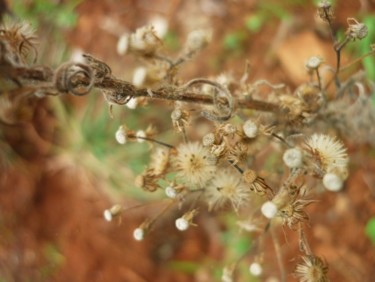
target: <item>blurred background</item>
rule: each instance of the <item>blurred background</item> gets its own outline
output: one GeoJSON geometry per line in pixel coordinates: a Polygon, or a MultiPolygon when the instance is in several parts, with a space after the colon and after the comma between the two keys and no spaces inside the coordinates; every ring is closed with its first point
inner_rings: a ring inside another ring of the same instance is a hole
{"type": "MultiPolygon", "coordinates": [[[[114,138],[117,128],[124,123],[131,129],[145,129],[151,123],[158,128],[158,139],[173,142],[176,138],[170,122],[171,107],[162,102],[151,102],[146,106],[133,109],[123,106],[114,106],[113,119],[109,115],[107,103],[97,90],[86,97],[51,97],[39,99],[30,106],[27,122],[15,125],[0,125],[0,282],[33,281],[220,281],[223,267],[243,254],[252,244],[249,234],[239,233],[234,214],[202,214],[197,220],[199,227],[181,233],[175,230],[173,213],[166,214],[144,241],[138,242],[133,239],[133,231],[143,220],[163,208],[161,193],[146,193],[134,185],[134,179],[145,167],[149,159],[149,146],[144,143],[130,143],[121,147],[114,138]],[[125,211],[120,221],[106,222],[103,217],[104,210],[117,203],[127,207],[142,206],[125,211]]],[[[117,46],[121,36],[147,24],[154,24],[163,36],[163,53],[177,58],[189,32],[199,29],[212,30],[212,41],[208,46],[179,69],[179,76],[184,81],[198,77],[210,77],[225,73],[239,79],[244,72],[246,60],[251,63],[250,80],[266,79],[273,83],[286,83],[292,89],[309,78],[304,68],[306,59],[313,55],[320,55],[331,65],[335,65],[335,56],[328,28],[317,19],[314,1],[290,0],[279,1],[233,0],[85,0],[15,0],[2,2],[0,9],[21,21],[30,22],[38,37],[38,64],[56,67],[64,61],[80,59],[81,53],[88,53],[108,64],[116,77],[132,82],[135,70],[146,63],[129,55],[121,55],[117,46]]],[[[314,251],[328,261],[330,281],[375,281],[375,149],[368,144],[356,145],[347,142],[351,156],[351,172],[344,191],[338,194],[327,193],[309,208],[311,229],[307,235],[314,251]]],[[[375,43],[375,2],[371,0],[337,0],[333,2],[335,9],[335,27],[340,37],[344,35],[348,17],[353,17],[367,24],[370,33],[365,40],[349,44],[344,51],[343,64],[369,51],[371,43],[375,43]]],[[[264,275],[257,279],[248,273],[246,261],[240,268],[239,281],[277,281],[278,271],[270,238],[266,238],[264,275]]],[[[296,232],[279,229],[288,274],[292,272],[297,262],[298,246],[296,232]]],[[[375,80],[375,57],[369,57],[357,68],[365,68],[370,80],[375,80]]],[[[288,281],[296,281],[292,275],[288,275],[288,281]]]]}

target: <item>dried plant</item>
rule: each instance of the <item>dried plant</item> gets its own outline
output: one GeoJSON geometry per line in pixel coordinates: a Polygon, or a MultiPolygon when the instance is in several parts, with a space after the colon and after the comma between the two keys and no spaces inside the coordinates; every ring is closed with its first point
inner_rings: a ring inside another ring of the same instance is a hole
{"type": "MultiPolygon", "coordinates": [[[[151,160],[144,172],[137,177],[136,184],[146,192],[164,190],[169,202],[163,210],[153,218],[145,220],[134,232],[134,239],[141,241],[151,233],[154,222],[161,219],[165,211],[176,207],[182,210],[183,215],[177,218],[174,225],[182,232],[195,225],[194,220],[205,207],[209,210],[233,209],[241,221],[242,229],[259,232],[259,238],[270,232],[274,240],[282,281],[286,281],[280,249],[273,229],[281,224],[302,234],[309,219],[306,207],[315,203],[314,197],[321,186],[330,191],[341,191],[348,176],[349,157],[345,145],[340,139],[358,142],[367,142],[368,129],[373,133],[374,109],[368,102],[372,86],[361,71],[342,81],[339,76],[343,68],[340,59],[342,49],[351,41],[360,40],[367,35],[367,26],[352,18],[348,18],[348,28],[343,42],[337,42],[332,26],[334,18],[331,5],[326,1],[319,3],[318,14],[327,23],[332,35],[333,45],[337,58],[331,82],[322,81],[320,72],[325,58],[312,57],[307,60],[306,69],[313,79],[299,86],[293,91],[283,84],[274,85],[264,80],[248,82],[248,67],[242,78],[236,79],[224,74],[214,79],[198,78],[185,82],[178,75],[178,68],[207,44],[211,37],[210,31],[202,30],[190,34],[181,54],[176,60],[161,54],[162,42],[152,26],[141,27],[132,34],[120,38],[118,49],[122,54],[129,53],[141,58],[148,63],[148,68],[139,72],[135,84],[116,78],[107,64],[88,54],[84,55],[85,63],[66,62],[55,69],[26,62],[29,57],[36,56],[35,38],[24,24],[0,28],[0,53],[1,99],[0,114],[1,122],[11,125],[23,121],[17,113],[28,107],[28,101],[46,96],[72,95],[77,96],[89,95],[95,88],[102,93],[109,106],[111,117],[113,106],[131,103],[140,106],[158,100],[172,101],[174,105],[171,109],[171,125],[181,137],[181,143],[171,145],[157,139],[155,128],[149,127],[145,130],[132,130],[123,124],[114,134],[120,146],[132,141],[151,143],[151,160]],[[255,165],[254,160],[266,150],[271,151],[279,158],[278,166],[284,168],[265,172],[259,164],[255,165]],[[197,127],[203,118],[210,122],[205,131],[191,134],[191,128],[197,127]],[[269,92],[266,98],[259,99],[259,86],[268,86],[269,92]],[[336,84],[336,89],[328,88],[333,80],[336,84]],[[148,83],[151,87],[141,87],[148,83]]],[[[300,281],[327,281],[328,265],[310,251],[305,237],[301,236],[302,263],[297,265],[296,274],[300,281]]],[[[108,221],[120,216],[125,208],[117,204],[104,211],[104,218],[108,221]]],[[[223,281],[233,281],[235,270],[241,259],[224,269],[223,281]]],[[[249,267],[252,274],[261,276],[263,260],[257,260],[249,267]]],[[[372,45],[371,55],[375,51],[372,45]]],[[[249,249],[248,256],[253,254],[249,249]]]]}

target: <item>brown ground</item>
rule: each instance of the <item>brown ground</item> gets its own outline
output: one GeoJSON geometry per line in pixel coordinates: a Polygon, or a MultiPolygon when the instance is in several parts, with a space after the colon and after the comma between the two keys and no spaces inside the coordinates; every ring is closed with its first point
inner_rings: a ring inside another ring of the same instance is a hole
{"type": "MultiPolygon", "coordinates": [[[[168,219],[155,228],[152,238],[140,243],[132,240],[132,231],[148,215],[154,212],[153,208],[135,210],[124,215],[121,224],[104,222],[101,212],[111,204],[108,197],[85,169],[68,158],[50,153],[50,144],[56,142],[56,119],[50,108],[47,100],[41,100],[35,107],[32,120],[24,125],[4,127],[5,139],[19,155],[10,165],[4,165],[0,172],[0,235],[0,281],[194,281],[210,281],[207,260],[220,261],[223,256],[217,233],[220,228],[218,223],[205,214],[200,220],[210,224],[210,228],[197,228],[184,233],[176,232],[168,219]],[[190,274],[171,270],[167,263],[173,260],[202,262],[202,270],[190,274]]],[[[229,69],[239,78],[244,68],[244,57],[252,63],[251,79],[267,78],[272,82],[286,82],[292,87],[306,78],[300,68],[308,56],[318,53],[327,58],[334,58],[328,36],[317,32],[319,28],[315,21],[312,7],[304,5],[285,8],[294,16],[292,25],[283,27],[278,19],[271,19],[260,32],[247,36],[242,43],[242,52],[226,51],[221,44],[224,34],[238,30],[244,32],[244,18],[255,11],[257,1],[180,1],[133,1],[89,0],[79,5],[78,10],[80,15],[77,27],[66,35],[70,46],[80,48],[106,61],[120,77],[130,77],[134,60],[117,57],[115,50],[116,37],[100,26],[104,18],[110,18],[126,29],[133,30],[146,22],[147,18],[155,14],[160,14],[170,19],[170,26],[179,36],[198,23],[214,28],[213,43],[182,70],[181,77],[194,77],[213,75],[229,69]],[[202,12],[202,3],[215,5],[209,9],[213,13],[202,12]]],[[[375,200],[374,182],[375,160],[367,156],[368,148],[353,148],[355,162],[344,192],[339,194],[325,194],[318,203],[309,207],[312,227],[307,235],[312,243],[312,250],[329,261],[331,281],[375,281],[375,266],[374,247],[364,234],[364,227],[369,218],[375,214],[375,200]]],[[[288,271],[292,271],[296,262],[292,260],[297,250],[296,233],[287,231],[285,240],[282,230],[280,235],[288,271]]],[[[336,17],[339,26],[345,26],[345,17],[358,15],[360,8],[359,1],[338,1],[336,17]]],[[[273,250],[270,242],[266,255],[274,266],[273,250]]],[[[277,275],[277,268],[268,270],[270,275],[277,275]]],[[[374,3],[369,4],[369,9],[375,10],[374,3]]],[[[136,204],[129,199],[125,204],[136,204]]],[[[288,282],[294,278],[289,275],[288,282]]]]}

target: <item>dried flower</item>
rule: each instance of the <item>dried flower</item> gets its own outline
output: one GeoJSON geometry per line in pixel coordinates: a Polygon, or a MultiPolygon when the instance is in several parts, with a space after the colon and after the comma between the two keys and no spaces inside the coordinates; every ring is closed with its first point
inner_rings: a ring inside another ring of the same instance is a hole
{"type": "Polygon", "coordinates": [[[298,264],[295,271],[296,276],[298,277],[300,282],[327,282],[329,281],[327,276],[328,268],[327,264],[320,258],[316,256],[312,255],[307,255],[309,256],[304,256],[302,257],[303,261],[303,263],[298,264]]]}
{"type": "Polygon", "coordinates": [[[351,38],[353,41],[357,39],[361,40],[362,39],[366,37],[368,33],[368,29],[366,25],[363,23],[359,23],[356,19],[352,18],[348,18],[347,21],[349,26],[346,32],[347,36],[351,38]]]}
{"type": "Polygon", "coordinates": [[[179,107],[177,107],[172,111],[171,115],[172,123],[175,129],[176,129],[180,132],[183,132],[184,128],[189,122],[189,118],[190,116],[188,111],[184,110],[179,107]]]}
{"type": "Polygon", "coordinates": [[[213,144],[210,149],[211,154],[218,158],[219,158],[225,155],[227,151],[227,145],[225,141],[223,140],[220,144],[216,145],[217,144],[213,144]]]}
{"type": "Polygon", "coordinates": [[[169,164],[170,154],[170,150],[167,148],[161,147],[157,147],[154,153],[152,154],[150,167],[155,175],[162,175],[167,171],[169,164]]]}
{"type": "Polygon", "coordinates": [[[190,142],[185,144],[180,145],[177,149],[177,155],[174,163],[179,176],[189,183],[202,187],[214,176],[216,169],[216,158],[211,155],[207,149],[198,143],[192,143],[190,142]]]}
{"type": "Polygon", "coordinates": [[[300,149],[296,148],[290,148],[285,151],[283,155],[283,160],[286,165],[290,168],[297,168],[302,166],[303,162],[303,157],[302,152],[300,149]]]}
{"type": "Polygon", "coordinates": [[[263,178],[257,175],[256,171],[249,169],[247,169],[243,172],[242,177],[244,181],[244,182],[250,186],[250,190],[260,195],[264,195],[267,194],[271,197],[273,195],[273,191],[271,187],[268,186],[263,178]]]}
{"type": "Polygon", "coordinates": [[[186,46],[187,52],[191,52],[199,50],[205,47],[210,41],[212,36],[212,32],[208,30],[194,30],[188,34],[187,39],[186,46]]]}
{"type": "Polygon", "coordinates": [[[219,171],[216,177],[212,179],[210,183],[206,189],[206,196],[209,206],[210,211],[215,208],[220,207],[229,202],[230,202],[233,208],[237,212],[240,207],[247,203],[249,199],[249,191],[245,184],[242,182],[241,177],[228,171],[219,171]]]}
{"type": "Polygon", "coordinates": [[[326,173],[323,178],[323,184],[326,189],[333,192],[337,192],[341,190],[343,187],[343,180],[341,177],[334,173],[326,173]]]}
{"type": "Polygon", "coordinates": [[[290,228],[292,229],[297,223],[308,220],[310,218],[304,210],[305,207],[314,202],[316,202],[313,200],[295,199],[289,203],[285,206],[280,209],[279,214],[283,220],[283,224],[285,224],[290,228]]]}
{"type": "Polygon", "coordinates": [[[232,146],[227,146],[229,147],[229,151],[227,159],[234,164],[236,164],[245,161],[248,157],[248,146],[246,143],[242,142],[237,142],[232,146]]]}
{"type": "Polygon", "coordinates": [[[323,0],[318,4],[318,16],[324,21],[330,23],[334,18],[334,14],[331,3],[329,1],[323,0]]]}
{"type": "Polygon", "coordinates": [[[305,148],[315,163],[318,169],[324,172],[330,172],[338,170],[342,171],[346,170],[347,165],[349,160],[347,155],[346,150],[342,142],[338,140],[327,135],[321,134],[314,134],[306,140],[306,144],[305,148]]]}
{"type": "Polygon", "coordinates": [[[161,47],[162,43],[158,36],[157,36],[153,27],[154,26],[143,26],[145,27],[138,28],[135,32],[130,35],[129,40],[129,51],[145,56],[150,56],[154,55],[157,50],[161,47]]]}
{"type": "Polygon", "coordinates": [[[140,187],[147,191],[152,192],[156,191],[159,187],[158,183],[157,182],[159,178],[159,175],[156,175],[153,169],[146,169],[142,174],[137,176],[135,180],[135,182],[136,186],[140,187]]]}

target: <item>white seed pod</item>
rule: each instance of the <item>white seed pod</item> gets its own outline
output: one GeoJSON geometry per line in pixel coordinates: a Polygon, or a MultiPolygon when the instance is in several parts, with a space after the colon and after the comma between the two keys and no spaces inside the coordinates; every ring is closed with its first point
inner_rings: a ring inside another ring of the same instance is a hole
{"type": "Polygon", "coordinates": [[[303,162],[303,155],[301,150],[297,148],[290,148],[285,151],[283,155],[283,160],[287,167],[288,166],[290,168],[294,168],[301,167],[303,162]]]}
{"type": "Polygon", "coordinates": [[[324,175],[323,180],[323,184],[326,189],[333,192],[337,192],[341,190],[343,187],[343,180],[337,175],[333,173],[328,173],[324,175]]]}
{"type": "Polygon", "coordinates": [[[134,86],[139,87],[141,87],[144,83],[146,79],[147,75],[147,69],[144,67],[137,67],[134,71],[132,81],[134,86]]]}
{"type": "Polygon", "coordinates": [[[263,270],[262,265],[257,262],[254,262],[250,264],[249,268],[249,272],[254,276],[260,276],[262,274],[263,270]]]}
{"type": "Polygon", "coordinates": [[[267,201],[262,205],[261,210],[262,214],[267,218],[271,219],[275,217],[278,211],[278,209],[276,205],[271,201],[267,201]]]}
{"type": "Polygon", "coordinates": [[[106,209],[105,211],[104,209],[103,216],[106,221],[111,222],[113,218],[112,214],[109,209],[106,209]]]}
{"type": "Polygon", "coordinates": [[[104,210],[103,215],[104,219],[109,222],[112,221],[113,218],[120,215],[123,209],[121,205],[117,204],[108,209],[104,210]]]}
{"type": "Polygon", "coordinates": [[[176,219],[175,224],[176,228],[181,231],[184,231],[188,229],[190,225],[189,221],[183,217],[176,219]]]}
{"type": "Polygon", "coordinates": [[[144,229],[140,228],[136,228],[133,232],[133,235],[134,239],[138,241],[142,241],[144,239],[144,235],[145,235],[144,229]]]}
{"type": "Polygon", "coordinates": [[[175,188],[171,186],[167,186],[165,189],[165,193],[167,196],[168,197],[172,199],[176,198],[177,194],[177,192],[175,188]]]}
{"type": "Polygon", "coordinates": [[[254,138],[256,137],[258,132],[258,128],[257,124],[253,121],[251,120],[247,120],[243,125],[243,130],[245,134],[248,138],[254,138]]]}
{"type": "Polygon", "coordinates": [[[126,132],[123,126],[121,125],[117,131],[116,130],[115,137],[116,141],[120,144],[125,144],[127,140],[126,132]]]}
{"type": "Polygon", "coordinates": [[[136,133],[137,142],[141,143],[145,141],[146,135],[145,131],[141,130],[138,130],[136,133]]]}
{"type": "Polygon", "coordinates": [[[129,47],[129,35],[127,34],[122,34],[119,38],[117,44],[117,53],[122,56],[123,54],[124,56],[127,52],[129,47]]]}
{"type": "Polygon", "coordinates": [[[168,30],[168,22],[166,18],[159,16],[154,16],[150,21],[150,23],[154,28],[156,35],[160,38],[162,38],[167,34],[168,30]]]}
{"type": "Polygon", "coordinates": [[[311,70],[315,70],[319,68],[319,67],[323,61],[320,57],[314,56],[313,56],[309,58],[305,65],[306,68],[311,70]]]}

